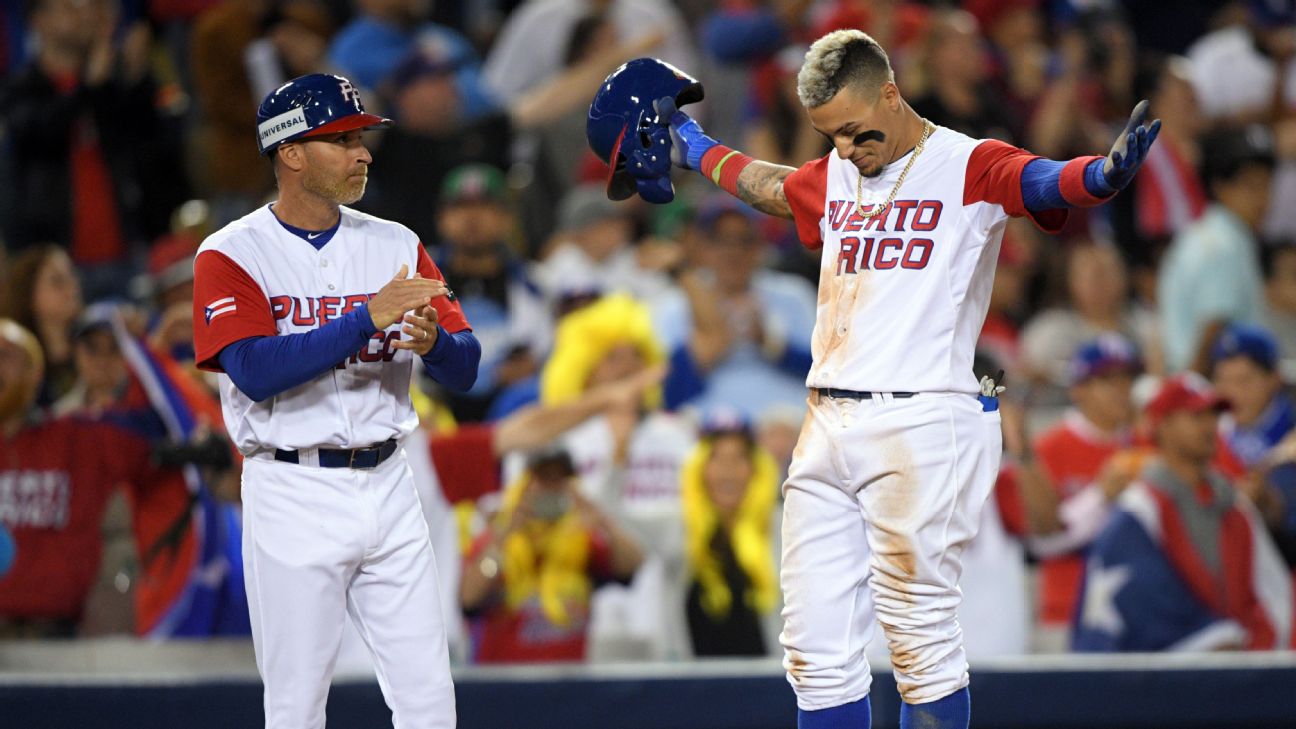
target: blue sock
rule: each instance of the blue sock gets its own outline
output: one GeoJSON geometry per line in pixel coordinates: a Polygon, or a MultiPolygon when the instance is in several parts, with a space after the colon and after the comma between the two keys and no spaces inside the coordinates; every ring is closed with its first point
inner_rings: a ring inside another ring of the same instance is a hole
{"type": "Polygon", "coordinates": [[[854,702],[826,709],[811,711],[798,709],[798,729],[871,729],[871,712],[869,698],[866,694],[864,697],[854,702]]]}
{"type": "Polygon", "coordinates": [[[964,688],[937,701],[915,705],[901,702],[900,729],[968,729],[970,718],[970,694],[968,688],[964,688]]]}

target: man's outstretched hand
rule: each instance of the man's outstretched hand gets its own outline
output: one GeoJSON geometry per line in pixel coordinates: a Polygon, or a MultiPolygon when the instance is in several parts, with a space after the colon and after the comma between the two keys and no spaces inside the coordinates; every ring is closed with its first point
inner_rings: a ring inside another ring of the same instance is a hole
{"type": "Polygon", "coordinates": [[[1108,185],[1114,190],[1119,190],[1127,186],[1147,157],[1148,151],[1155,140],[1161,127],[1159,118],[1146,127],[1144,122],[1149,104],[1148,100],[1142,100],[1134,109],[1127,124],[1113,146],[1103,166],[1103,175],[1108,185]]]}

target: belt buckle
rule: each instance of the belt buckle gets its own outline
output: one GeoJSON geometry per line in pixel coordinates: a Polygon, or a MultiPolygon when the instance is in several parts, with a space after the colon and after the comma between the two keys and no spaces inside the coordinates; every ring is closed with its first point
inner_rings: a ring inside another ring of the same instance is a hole
{"type": "Polygon", "coordinates": [[[374,452],[377,453],[381,446],[371,446],[366,448],[352,449],[348,462],[348,467],[352,469],[362,469],[367,470],[376,467],[377,461],[372,465],[355,466],[355,462],[356,456],[362,453],[374,452]]]}

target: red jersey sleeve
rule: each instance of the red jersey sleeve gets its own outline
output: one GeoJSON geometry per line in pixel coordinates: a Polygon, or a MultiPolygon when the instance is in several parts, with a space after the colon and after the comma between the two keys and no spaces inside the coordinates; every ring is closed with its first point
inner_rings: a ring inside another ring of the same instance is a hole
{"type": "Polygon", "coordinates": [[[1003,526],[1010,535],[1021,537],[1028,533],[1028,529],[1024,499],[1021,491],[1020,478],[1017,466],[1008,466],[1001,469],[995,484],[994,496],[1003,526]]]}
{"type": "Polygon", "coordinates": [[[829,155],[805,164],[796,170],[784,180],[783,188],[792,211],[800,241],[809,249],[817,249],[822,247],[821,223],[825,213],[828,163],[829,155]]]}
{"type": "Polygon", "coordinates": [[[198,254],[195,264],[193,315],[194,339],[197,366],[201,369],[218,372],[223,371],[217,359],[221,350],[233,342],[250,337],[276,335],[276,329],[269,302],[263,290],[244,269],[223,253],[209,250],[198,254]]]}
{"type": "Polygon", "coordinates": [[[1065,224],[1068,214],[1065,210],[1030,211],[1025,207],[1021,186],[1022,172],[1027,163],[1040,157],[1027,151],[997,140],[986,140],[976,146],[969,158],[965,173],[964,206],[982,202],[1000,205],[1008,215],[1015,217],[1028,217],[1042,230],[1049,233],[1058,233],[1065,224]]]}
{"type": "MultiPolygon", "coordinates": [[[[460,304],[452,291],[447,296],[434,298],[432,303],[438,313],[440,326],[450,333],[471,329],[464,315],[460,304]]],[[[418,260],[417,271],[423,278],[439,280],[445,282],[445,278],[428,254],[420,241],[418,245],[418,260]]]]}

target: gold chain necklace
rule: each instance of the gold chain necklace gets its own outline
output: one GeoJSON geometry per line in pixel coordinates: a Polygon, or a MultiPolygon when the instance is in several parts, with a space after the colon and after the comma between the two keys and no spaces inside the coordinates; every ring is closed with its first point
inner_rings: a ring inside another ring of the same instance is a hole
{"type": "Polygon", "coordinates": [[[924,128],[921,136],[914,149],[909,161],[901,172],[885,203],[875,204],[867,212],[862,204],[862,186],[864,175],[860,174],[857,183],[856,205],[860,215],[865,218],[871,218],[887,210],[894,201],[907,174],[924,148],[925,143],[934,127],[928,120],[923,119],[924,128]]]}

